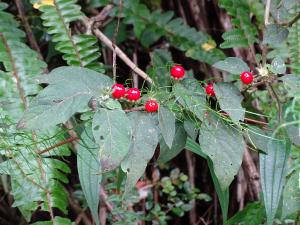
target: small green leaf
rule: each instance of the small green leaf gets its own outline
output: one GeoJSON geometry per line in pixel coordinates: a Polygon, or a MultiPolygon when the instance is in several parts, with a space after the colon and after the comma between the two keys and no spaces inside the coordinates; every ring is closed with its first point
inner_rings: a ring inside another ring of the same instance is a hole
{"type": "Polygon", "coordinates": [[[271,24],[267,26],[264,32],[263,39],[263,44],[271,44],[275,45],[279,44],[285,40],[288,36],[289,32],[288,29],[284,28],[284,27],[277,24],[271,24]]]}
{"type": "Polygon", "coordinates": [[[214,167],[214,171],[217,177],[223,191],[227,189],[231,183],[238,171],[241,165],[245,145],[242,134],[237,128],[225,123],[223,120],[217,118],[211,114],[206,121],[202,123],[200,132],[199,141],[201,148],[205,154],[209,156],[213,163],[214,167]]]}
{"type": "Polygon", "coordinates": [[[102,178],[101,173],[101,169],[99,152],[100,146],[94,142],[92,138],[92,132],[90,128],[86,128],[81,136],[81,140],[78,145],[77,158],[77,166],[79,177],[80,183],[87,202],[92,214],[93,218],[97,225],[99,225],[98,209],[100,198],[100,183],[102,178]]]}
{"type": "Polygon", "coordinates": [[[175,121],[176,119],[173,113],[166,108],[161,106],[158,113],[159,125],[161,132],[165,142],[169,148],[172,148],[172,144],[175,134],[175,121]]]}
{"type": "Polygon", "coordinates": [[[186,143],[187,135],[182,125],[177,125],[176,128],[176,132],[173,141],[172,146],[170,149],[166,144],[164,140],[161,140],[160,143],[160,155],[158,159],[158,162],[164,163],[169,161],[178,155],[184,148],[186,143]]]}
{"type": "Polygon", "coordinates": [[[286,170],[286,166],[290,148],[290,144],[285,140],[273,139],[268,142],[268,149],[267,154],[260,154],[260,169],[262,189],[263,193],[264,201],[267,217],[267,225],[273,225],[273,220],[277,212],[285,180],[286,170]]]}
{"type": "Polygon", "coordinates": [[[219,103],[222,110],[228,113],[230,117],[233,121],[237,123],[244,120],[245,112],[245,110],[241,105],[243,98],[240,92],[236,86],[234,84],[230,83],[224,83],[221,82],[219,83],[214,84],[214,90],[219,103]]]}
{"type": "Polygon", "coordinates": [[[124,111],[119,109],[111,110],[100,108],[95,114],[93,119],[92,126],[93,135],[95,139],[96,143],[100,144],[100,159],[101,163],[102,171],[109,171],[114,169],[119,166],[121,162],[127,154],[129,150],[131,135],[131,125],[129,120],[127,116],[124,111]]]}
{"type": "Polygon", "coordinates": [[[213,65],[213,67],[214,67],[221,70],[225,71],[232,74],[240,74],[245,71],[249,71],[250,70],[247,64],[241,59],[237,57],[229,57],[224,60],[218,62],[213,65]]]}
{"type": "Polygon", "coordinates": [[[273,60],[270,66],[270,69],[273,73],[278,74],[284,74],[286,71],[286,66],[283,59],[281,57],[277,56],[273,59],[273,60]]]}
{"type": "Polygon", "coordinates": [[[287,92],[287,94],[289,97],[293,97],[299,93],[300,85],[300,77],[298,75],[294,74],[288,74],[284,76],[279,78],[279,80],[283,81],[284,86],[287,92]]]}
{"type": "Polygon", "coordinates": [[[133,112],[128,115],[131,121],[133,134],[132,135],[131,144],[129,152],[121,164],[122,170],[127,173],[127,178],[125,186],[125,191],[124,195],[126,196],[131,190],[142,175],[143,174],[148,162],[153,156],[158,142],[158,138],[157,127],[154,119],[151,114],[147,114],[142,112],[133,112]]]}

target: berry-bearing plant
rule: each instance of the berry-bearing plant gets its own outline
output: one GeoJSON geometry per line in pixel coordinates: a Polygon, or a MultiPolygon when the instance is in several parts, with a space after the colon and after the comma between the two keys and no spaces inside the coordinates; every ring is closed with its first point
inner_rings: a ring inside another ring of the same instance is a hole
{"type": "Polygon", "coordinates": [[[300,87],[299,14],[300,5],[299,1],[254,0],[192,1],[186,1],[186,7],[179,1],[148,1],[130,0],[102,1],[40,0],[20,1],[0,1],[0,151],[1,197],[7,206],[0,209],[0,224],[68,225],[73,224],[163,224],[171,223],[188,224],[298,224],[300,220],[300,206],[299,165],[300,161],[299,104],[300,87]],[[188,176],[173,169],[174,165],[183,168],[188,176]],[[19,210],[12,217],[10,207],[15,207],[19,210]],[[210,197],[200,190],[208,193],[215,199],[209,202],[210,197]],[[210,14],[222,11],[218,16],[210,14]]]}

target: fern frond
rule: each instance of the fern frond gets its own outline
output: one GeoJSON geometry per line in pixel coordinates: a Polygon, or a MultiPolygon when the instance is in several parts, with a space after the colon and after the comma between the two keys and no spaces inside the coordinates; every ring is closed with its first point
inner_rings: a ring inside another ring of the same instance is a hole
{"type": "MultiPolygon", "coordinates": [[[[63,54],[63,58],[69,64],[67,65],[86,67],[100,72],[104,72],[103,66],[98,60],[100,56],[100,51],[97,45],[97,40],[95,36],[89,35],[72,35],[70,27],[70,23],[78,20],[82,19],[84,15],[82,14],[80,6],[76,4],[76,0],[54,0],[54,5],[42,5],[38,8],[42,13],[41,17],[43,21],[43,25],[48,28],[47,32],[52,35],[53,40],[56,44],[55,48],[63,54]]],[[[37,1],[33,0],[30,2],[34,3],[37,1]]]]}
{"type": "Polygon", "coordinates": [[[37,53],[32,50],[22,42],[25,35],[23,31],[18,28],[18,24],[14,19],[12,15],[3,11],[6,7],[6,4],[0,2],[0,63],[3,63],[5,71],[1,72],[1,81],[3,85],[0,86],[0,104],[12,114],[12,116],[18,118],[18,116],[27,104],[26,96],[32,95],[36,94],[39,89],[38,85],[31,82],[29,78],[39,74],[42,72],[42,68],[46,67],[45,63],[38,59],[37,53]],[[10,91],[9,91],[5,88],[10,88],[10,91]]]}
{"type": "Polygon", "coordinates": [[[247,47],[257,41],[257,37],[258,33],[257,28],[251,23],[250,16],[250,8],[247,0],[219,0],[219,6],[225,9],[229,15],[233,17],[232,22],[233,28],[230,32],[225,32],[222,36],[224,40],[220,47],[222,48],[243,47],[247,47]]]}
{"type": "Polygon", "coordinates": [[[143,4],[138,1],[140,0],[124,0],[122,13],[123,12],[125,16],[125,22],[129,24],[133,24],[137,36],[146,46],[155,42],[155,41],[164,36],[167,38],[171,45],[185,52],[187,56],[206,63],[211,64],[224,58],[223,52],[213,47],[208,50],[201,46],[212,41],[211,37],[205,33],[199,31],[184,24],[184,21],[180,18],[173,19],[174,15],[172,12],[166,12],[156,11],[152,12],[143,4]]]}
{"type": "MultiPolygon", "coordinates": [[[[289,33],[288,40],[289,48],[290,54],[289,52],[290,62],[291,60],[290,66],[294,74],[299,74],[300,72],[300,22],[299,20],[293,24],[292,27],[289,28],[289,33]]],[[[300,3],[298,2],[289,12],[290,14],[290,18],[294,18],[299,12],[300,8],[300,3]]]]}

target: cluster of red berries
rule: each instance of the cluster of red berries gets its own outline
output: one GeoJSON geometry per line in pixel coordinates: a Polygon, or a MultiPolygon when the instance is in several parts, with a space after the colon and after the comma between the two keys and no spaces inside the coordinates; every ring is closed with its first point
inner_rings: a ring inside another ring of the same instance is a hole
{"type": "MultiPolygon", "coordinates": [[[[115,99],[119,99],[123,97],[130,101],[135,101],[139,100],[141,96],[141,91],[137,88],[129,88],[127,91],[125,88],[122,84],[114,84],[112,87],[113,93],[112,91],[112,95],[115,99]]],[[[182,79],[185,75],[185,71],[183,67],[179,65],[174,65],[170,70],[170,75],[176,80],[182,79]]],[[[253,82],[253,75],[250,71],[241,72],[240,79],[242,83],[247,85],[253,82]]],[[[158,110],[159,106],[156,100],[148,100],[145,105],[145,110],[148,112],[155,112],[158,110]]],[[[206,86],[205,90],[207,95],[211,96],[215,96],[214,88],[212,83],[210,83],[206,86]]]]}
{"type": "MultiPolygon", "coordinates": [[[[125,97],[127,100],[132,101],[136,101],[140,99],[141,95],[141,93],[139,89],[137,88],[129,88],[127,91],[125,88],[122,84],[114,84],[112,87],[113,92],[112,93],[113,98],[118,99],[125,97]]],[[[145,110],[148,112],[155,112],[157,111],[159,107],[158,103],[154,100],[148,100],[145,105],[145,110]]]]}
{"type": "MultiPolygon", "coordinates": [[[[241,73],[240,78],[240,79],[242,83],[247,85],[252,83],[254,78],[252,73],[248,71],[245,71],[241,73]]],[[[212,85],[211,83],[207,85],[205,90],[207,95],[211,96],[215,96],[214,88],[213,87],[213,83],[212,85]]]]}

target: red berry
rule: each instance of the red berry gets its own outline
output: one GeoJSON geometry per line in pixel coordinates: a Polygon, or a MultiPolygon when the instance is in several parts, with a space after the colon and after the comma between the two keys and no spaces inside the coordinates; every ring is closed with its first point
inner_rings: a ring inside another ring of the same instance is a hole
{"type": "Polygon", "coordinates": [[[152,113],[150,112],[155,112],[157,111],[159,107],[158,103],[154,100],[148,100],[145,105],[145,107],[146,111],[152,113]]]}
{"type": "Polygon", "coordinates": [[[175,65],[171,68],[170,72],[171,76],[175,79],[176,79],[176,80],[181,78],[184,77],[185,71],[183,67],[179,65],[175,65]]]}
{"type": "Polygon", "coordinates": [[[214,96],[215,96],[214,87],[213,89],[213,84],[209,84],[207,85],[205,90],[207,95],[214,96]]]}
{"type": "Polygon", "coordinates": [[[242,82],[242,83],[247,84],[248,84],[252,83],[253,79],[253,74],[250,72],[246,71],[242,73],[241,72],[240,78],[242,82]]]}
{"type": "Polygon", "coordinates": [[[128,100],[135,101],[139,100],[139,99],[141,95],[140,90],[137,88],[129,88],[126,93],[126,97],[128,100]]]}
{"type": "Polygon", "coordinates": [[[126,92],[125,87],[121,84],[114,84],[112,87],[113,90],[112,95],[115,99],[120,99],[118,98],[124,97],[124,96],[126,92]]]}

